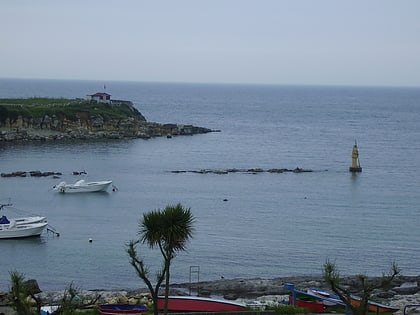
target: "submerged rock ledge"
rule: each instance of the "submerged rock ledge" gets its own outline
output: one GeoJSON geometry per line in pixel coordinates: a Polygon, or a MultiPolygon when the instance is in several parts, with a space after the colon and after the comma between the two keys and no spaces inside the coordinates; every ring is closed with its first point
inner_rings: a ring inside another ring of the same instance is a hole
{"type": "MultiPolygon", "coordinates": [[[[267,172],[270,173],[285,173],[289,172],[294,173],[301,173],[316,172],[313,170],[296,167],[295,169],[280,168],[266,169],[259,168],[241,169],[232,168],[232,169],[211,169],[189,170],[174,170],[170,172],[175,173],[188,173],[209,174],[220,174],[239,173],[254,174],[267,172]]],[[[328,171],[327,169],[322,171],[328,171]]]]}

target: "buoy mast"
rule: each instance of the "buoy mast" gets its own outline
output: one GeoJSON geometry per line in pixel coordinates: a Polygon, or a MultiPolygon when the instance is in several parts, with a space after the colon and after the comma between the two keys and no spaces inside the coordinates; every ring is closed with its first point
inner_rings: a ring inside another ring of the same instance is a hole
{"type": "Polygon", "coordinates": [[[356,140],[354,146],[353,144],[352,155],[352,163],[350,167],[349,166],[349,171],[353,173],[358,172],[362,172],[362,168],[360,165],[359,159],[359,155],[356,140]]]}

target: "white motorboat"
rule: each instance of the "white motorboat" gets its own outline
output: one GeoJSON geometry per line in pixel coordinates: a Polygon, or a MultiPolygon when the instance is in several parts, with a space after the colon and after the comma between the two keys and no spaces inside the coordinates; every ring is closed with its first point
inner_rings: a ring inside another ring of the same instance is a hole
{"type": "MultiPolygon", "coordinates": [[[[47,218],[43,216],[30,216],[28,217],[20,217],[11,219],[11,220],[16,222],[17,225],[24,225],[41,222],[47,222],[47,218]]],[[[4,215],[0,217],[0,225],[6,225],[10,224],[10,220],[4,215]]]]}
{"type": "Polygon", "coordinates": [[[0,204],[0,210],[5,209],[9,218],[5,215],[0,216],[0,239],[15,238],[20,238],[34,236],[38,236],[46,229],[50,232],[54,233],[57,236],[61,235],[54,228],[48,224],[47,217],[43,216],[36,215],[22,216],[23,212],[27,214],[29,213],[17,209],[13,207],[11,203],[5,204],[0,204]],[[21,215],[16,217],[14,215],[15,213],[19,213],[21,215]],[[11,215],[12,211],[14,214],[11,215]]]}
{"type": "MultiPolygon", "coordinates": [[[[47,218],[44,216],[40,216],[36,215],[30,216],[14,217],[10,219],[5,215],[1,215],[3,216],[0,216],[0,226],[6,227],[13,221],[18,225],[23,225],[41,222],[47,222],[47,218]]],[[[0,204],[0,210],[4,209],[6,207],[12,211],[16,212],[20,210],[12,208],[12,203],[7,203],[9,204],[0,204]]]]}
{"type": "Polygon", "coordinates": [[[106,191],[113,181],[109,180],[101,181],[87,182],[82,179],[73,184],[68,184],[64,181],[59,183],[59,184],[54,186],[53,189],[54,190],[61,193],[70,193],[93,192],[101,192],[106,191]]]}
{"type": "Polygon", "coordinates": [[[22,238],[26,237],[39,236],[44,230],[48,224],[47,222],[37,222],[25,224],[17,224],[15,220],[11,220],[9,224],[0,224],[0,239],[5,239],[22,238]]]}

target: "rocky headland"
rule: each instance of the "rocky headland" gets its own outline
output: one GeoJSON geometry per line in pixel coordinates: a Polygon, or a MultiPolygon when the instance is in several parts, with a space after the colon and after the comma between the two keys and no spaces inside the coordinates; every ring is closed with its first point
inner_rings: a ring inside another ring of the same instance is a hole
{"type": "Polygon", "coordinates": [[[212,132],[211,129],[186,124],[168,123],[164,124],[146,121],[145,117],[138,111],[130,101],[115,101],[104,103],[80,99],[72,100],[66,100],[42,99],[42,103],[38,98],[33,99],[11,100],[0,100],[0,142],[67,140],[73,140],[77,139],[84,140],[109,139],[140,138],[145,139],[164,136],[170,137],[181,135],[191,135],[212,132]]]}

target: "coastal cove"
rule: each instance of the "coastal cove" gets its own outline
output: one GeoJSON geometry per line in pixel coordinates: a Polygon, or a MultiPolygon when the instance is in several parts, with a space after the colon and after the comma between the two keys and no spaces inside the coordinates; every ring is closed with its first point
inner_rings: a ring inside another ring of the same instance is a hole
{"type": "MultiPolygon", "coordinates": [[[[108,93],[116,99],[129,99],[146,120],[167,124],[200,126],[221,131],[186,136],[134,138],[58,141],[4,141],[0,143],[0,173],[8,174],[17,171],[61,172],[59,179],[52,176],[0,177],[0,200],[5,203],[10,201],[16,208],[48,217],[48,222],[60,232],[60,238],[46,233],[35,239],[2,240],[0,262],[4,271],[0,276],[0,291],[6,291],[9,284],[9,271],[16,270],[37,281],[44,292],[62,290],[70,283],[84,290],[133,290],[142,286],[128,260],[124,244],[137,237],[138,221],[145,212],[179,202],[190,208],[197,219],[194,234],[185,252],[174,258],[172,283],[189,283],[190,266],[199,266],[199,282],[226,279],[266,279],[319,274],[326,259],[332,259],[344,275],[364,273],[375,277],[388,270],[393,260],[401,267],[403,276],[420,275],[419,233],[420,175],[418,160],[420,149],[419,109],[420,90],[413,88],[274,86],[106,82],[108,93]],[[52,187],[62,181],[73,183],[84,178],[91,180],[112,180],[119,191],[78,195],[55,194],[52,187]],[[349,172],[352,149],[356,139],[363,172],[354,175],[349,172]],[[303,169],[311,172],[266,172],[275,169],[303,169]],[[86,171],[88,175],[74,175],[75,171],[86,171]]],[[[0,96],[4,98],[57,97],[73,98],[96,92],[105,82],[37,80],[5,80],[0,80],[0,96]]],[[[153,275],[160,264],[159,252],[143,250],[153,275]]]]}

